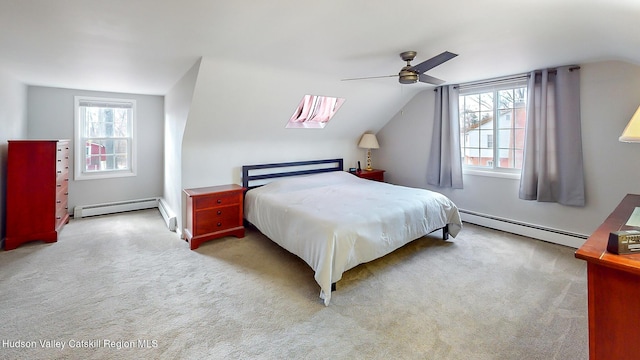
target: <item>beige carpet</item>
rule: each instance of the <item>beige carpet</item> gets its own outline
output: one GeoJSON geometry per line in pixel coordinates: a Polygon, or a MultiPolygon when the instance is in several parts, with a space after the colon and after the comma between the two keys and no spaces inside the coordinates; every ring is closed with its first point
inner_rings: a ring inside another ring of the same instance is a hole
{"type": "Polygon", "coordinates": [[[156,209],[74,220],[64,228],[57,244],[32,243],[0,254],[0,358],[5,359],[328,359],[588,359],[586,264],[574,258],[572,249],[466,224],[458,238],[445,242],[435,236],[421,238],[385,257],[348,271],[340,282],[329,307],[323,305],[310,267],[251,228],[244,239],[228,238],[206,243],[195,251],[166,228],[156,209]]]}

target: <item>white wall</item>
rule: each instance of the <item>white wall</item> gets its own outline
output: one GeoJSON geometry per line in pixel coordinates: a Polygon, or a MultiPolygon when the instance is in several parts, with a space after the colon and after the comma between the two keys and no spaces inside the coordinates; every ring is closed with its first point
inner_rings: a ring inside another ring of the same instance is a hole
{"type": "Polygon", "coordinates": [[[374,161],[376,166],[387,170],[386,179],[393,183],[430,189],[442,192],[448,196],[462,209],[583,235],[590,235],[610,213],[627,193],[640,193],[640,144],[619,143],[617,139],[640,103],[640,67],[632,64],[612,61],[581,65],[581,108],[584,163],[587,202],[585,207],[570,207],[553,204],[518,200],[518,180],[470,175],[464,175],[464,190],[439,189],[426,185],[426,166],[430,148],[433,120],[434,91],[430,90],[418,94],[377,134],[382,148],[376,151],[374,161]]]}
{"type": "Polygon", "coordinates": [[[379,130],[392,115],[377,110],[388,102],[396,102],[400,107],[403,97],[409,98],[394,86],[370,84],[352,84],[317,74],[295,73],[279,69],[269,69],[226,62],[210,58],[202,58],[182,143],[182,188],[188,188],[209,186],[241,182],[241,166],[248,164],[333,158],[344,158],[346,167],[354,166],[357,160],[364,160],[364,152],[356,146],[362,133],[369,130],[379,130]],[[346,101],[340,110],[324,129],[286,129],[285,125],[302,98],[305,94],[345,97],[346,101]]]}
{"type": "Polygon", "coordinates": [[[8,145],[7,140],[20,139],[26,138],[27,134],[27,86],[23,84],[16,79],[0,71],[0,173],[0,238],[4,238],[5,230],[6,194],[7,162],[7,155],[8,145]]]}
{"type": "MultiPolygon", "coordinates": [[[[161,196],[163,191],[164,145],[164,100],[162,96],[127,94],[30,86],[27,91],[28,123],[27,138],[32,139],[74,139],[74,96],[80,95],[86,96],[135,99],[137,103],[137,167],[137,176],[108,179],[85,180],[75,181],[72,175],[69,184],[69,210],[72,214],[74,206],[130,200],[161,196]]],[[[73,174],[73,157],[70,163],[70,174],[73,174]]]]}
{"type": "Polygon", "coordinates": [[[187,121],[192,100],[194,89],[198,74],[201,60],[198,60],[192,67],[174,86],[165,97],[165,162],[164,175],[165,179],[163,196],[164,200],[176,218],[179,227],[178,232],[181,232],[183,212],[182,205],[182,146],[184,131],[187,121]]]}

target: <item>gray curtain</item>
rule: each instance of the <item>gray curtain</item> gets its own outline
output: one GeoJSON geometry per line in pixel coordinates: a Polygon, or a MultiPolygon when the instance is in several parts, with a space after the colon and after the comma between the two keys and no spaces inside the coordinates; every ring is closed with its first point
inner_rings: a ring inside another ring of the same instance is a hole
{"type": "Polygon", "coordinates": [[[564,205],[577,206],[585,206],[585,199],[581,128],[579,67],[562,67],[555,70],[534,71],[530,75],[527,88],[528,92],[526,133],[523,165],[521,175],[519,194],[520,199],[544,202],[556,202],[564,205]]]}
{"type": "Polygon", "coordinates": [[[427,183],[435,186],[459,189],[463,189],[462,170],[462,163],[461,159],[459,121],[458,114],[459,92],[457,87],[450,85],[436,88],[436,98],[434,123],[429,160],[427,168],[427,183]]]}

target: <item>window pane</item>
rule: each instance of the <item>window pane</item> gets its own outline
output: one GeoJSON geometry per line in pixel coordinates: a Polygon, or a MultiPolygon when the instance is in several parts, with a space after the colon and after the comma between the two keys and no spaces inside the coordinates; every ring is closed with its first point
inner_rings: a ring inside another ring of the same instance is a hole
{"type": "Polygon", "coordinates": [[[526,102],[527,95],[527,91],[526,87],[520,87],[522,88],[518,88],[514,89],[514,103],[515,107],[519,107],[523,106],[526,102]]]}
{"type": "Polygon", "coordinates": [[[513,110],[508,109],[510,110],[499,110],[498,127],[498,129],[511,129],[513,126],[513,119],[514,117],[513,110]]]}
{"type": "Polygon", "coordinates": [[[509,109],[514,107],[514,105],[513,90],[511,89],[509,90],[502,90],[498,92],[499,94],[499,109],[509,109]]]}
{"type": "Polygon", "coordinates": [[[483,111],[493,111],[494,105],[493,97],[493,93],[482,93],[481,95],[480,93],[481,109],[483,111]]]}
{"type": "Polygon", "coordinates": [[[479,100],[479,95],[477,94],[473,94],[475,95],[471,95],[465,96],[465,110],[477,112],[480,111],[479,100]]]}
{"type": "Polygon", "coordinates": [[[482,112],[481,115],[480,127],[483,129],[493,129],[493,113],[492,111],[490,112],[482,112]]]}

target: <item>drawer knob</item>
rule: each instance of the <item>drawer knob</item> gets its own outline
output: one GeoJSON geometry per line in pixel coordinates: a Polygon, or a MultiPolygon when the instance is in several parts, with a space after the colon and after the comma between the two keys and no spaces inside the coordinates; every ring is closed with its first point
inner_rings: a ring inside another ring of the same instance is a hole
{"type": "Polygon", "coordinates": [[[221,199],[218,199],[217,202],[219,204],[221,204],[222,200],[221,202],[221,199]]]}
{"type": "Polygon", "coordinates": [[[217,225],[218,227],[222,226],[222,223],[218,222],[217,225]]]}
{"type": "Polygon", "coordinates": [[[222,213],[221,209],[220,211],[219,209],[217,212],[217,215],[221,215],[222,213]]]}

